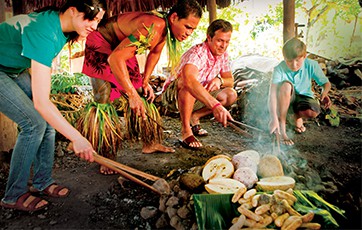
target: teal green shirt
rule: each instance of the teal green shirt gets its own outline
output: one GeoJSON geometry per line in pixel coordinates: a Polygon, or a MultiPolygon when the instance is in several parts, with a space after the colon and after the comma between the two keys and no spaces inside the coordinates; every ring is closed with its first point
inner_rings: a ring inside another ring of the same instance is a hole
{"type": "Polygon", "coordinates": [[[51,67],[52,61],[59,53],[67,41],[67,39],[62,31],[58,11],[45,11],[38,13],[33,13],[26,15],[17,15],[0,24],[0,71],[11,73],[19,73],[30,67],[31,60],[34,60],[46,66],[51,67]]]}
{"type": "Polygon", "coordinates": [[[302,67],[298,71],[294,71],[290,70],[284,60],[278,65],[274,68],[272,80],[272,84],[278,84],[285,81],[289,81],[293,84],[296,94],[308,96],[314,98],[314,94],[312,90],[312,80],[315,80],[318,85],[321,86],[328,82],[329,80],[325,75],[320,67],[316,61],[306,58],[303,63],[302,67]]]}

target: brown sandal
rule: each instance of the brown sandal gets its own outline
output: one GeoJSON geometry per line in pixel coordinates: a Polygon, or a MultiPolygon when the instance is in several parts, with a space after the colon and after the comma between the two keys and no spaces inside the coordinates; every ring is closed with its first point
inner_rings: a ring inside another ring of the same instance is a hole
{"type": "Polygon", "coordinates": [[[30,192],[35,194],[44,195],[51,197],[60,198],[67,197],[69,195],[70,191],[69,189],[64,186],[56,185],[58,184],[54,183],[50,185],[42,191],[37,190],[37,189],[32,186],[29,188],[30,192]],[[59,194],[60,191],[64,189],[66,189],[68,190],[66,194],[63,195],[59,194]],[[55,186],[55,187],[51,192],[50,188],[53,186],[55,186]]]}
{"type": "Polygon", "coordinates": [[[9,204],[2,201],[1,202],[1,206],[5,208],[15,209],[18,210],[32,212],[41,210],[48,206],[48,203],[42,206],[38,207],[35,207],[42,201],[47,201],[38,197],[32,196],[30,192],[27,192],[19,197],[15,204],[9,204]],[[25,202],[31,197],[34,197],[34,199],[30,202],[28,206],[24,206],[25,202]]]}
{"type": "Polygon", "coordinates": [[[192,126],[191,128],[194,135],[197,136],[201,137],[202,136],[207,136],[208,134],[208,133],[204,128],[203,130],[199,124],[192,126]]]}
{"type": "Polygon", "coordinates": [[[179,140],[180,144],[185,148],[191,149],[193,150],[197,150],[202,148],[202,146],[198,147],[191,146],[192,143],[200,142],[199,143],[201,142],[192,135],[186,138],[186,139],[182,141],[183,140],[179,140]]]}

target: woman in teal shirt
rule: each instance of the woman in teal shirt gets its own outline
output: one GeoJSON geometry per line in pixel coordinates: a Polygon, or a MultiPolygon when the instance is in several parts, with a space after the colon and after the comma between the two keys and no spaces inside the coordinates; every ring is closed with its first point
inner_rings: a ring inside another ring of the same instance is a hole
{"type": "Polygon", "coordinates": [[[16,143],[13,149],[9,175],[4,196],[0,206],[27,211],[34,211],[42,209],[49,203],[45,200],[35,196],[30,193],[42,193],[52,197],[65,197],[71,192],[68,188],[56,184],[51,176],[54,158],[55,134],[55,129],[71,141],[73,145],[75,154],[88,161],[93,162],[93,149],[89,141],[85,138],[70,124],[65,120],[57,108],[49,99],[51,84],[51,62],[61,50],[66,42],[74,42],[80,37],[85,37],[90,33],[95,30],[105,14],[106,6],[105,0],[69,0],[58,10],[46,10],[26,15],[18,15],[0,24],[0,111],[16,123],[20,129],[16,143]],[[31,166],[33,170],[32,186],[29,193],[27,185],[30,175],[31,166]]]}

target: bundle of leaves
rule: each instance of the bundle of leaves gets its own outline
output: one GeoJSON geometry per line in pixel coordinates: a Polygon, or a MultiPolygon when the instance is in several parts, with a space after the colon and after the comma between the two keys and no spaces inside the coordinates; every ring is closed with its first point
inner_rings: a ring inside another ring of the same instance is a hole
{"type": "Polygon", "coordinates": [[[156,143],[160,143],[163,137],[162,126],[161,128],[162,119],[156,107],[153,103],[149,103],[145,98],[141,97],[145,107],[146,111],[147,119],[145,120],[135,114],[127,104],[125,115],[124,115],[126,123],[128,134],[127,132],[129,138],[134,141],[141,139],[144,144],[149,145],[156,143]]]}
{"type": "Polygon", "coordinates": [[[89,77],[81,73],[76,73],[72,74],[68,72],[64,72],[60,74],[56,74],[52,75],[51,82],[51,94],[64,93],[76,93],[77,91],[76,87],[79,86],[88,86],[90,85],[89,81],[89,77]]]}
{"type": "Polygon", "coordinates": [[[76,128],[80,131],[82,135],[90,141],[94,149],[100,154],[106,157],[113,159],[120,148],[121,148],[122,136],[121,122],[113,105],[109,103],[103,103],[92,102],[87,104],[80,119],[77,121],[76,128]]]}

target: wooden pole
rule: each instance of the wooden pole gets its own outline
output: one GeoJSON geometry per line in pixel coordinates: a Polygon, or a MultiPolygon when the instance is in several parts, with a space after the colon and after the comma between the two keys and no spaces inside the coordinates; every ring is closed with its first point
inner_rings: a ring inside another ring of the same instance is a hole
{"type": "Polygon", "coordinates": [[[5,114],[0,113],[0,151],[8,151],[14,147],[17,137],[17,126],[14,122],[4,115],[5,114]]]}
{"type": "Polygon", "coordinates": [[[210,23],[217,19],[216,4],[216,0],[207,0],[207,8],[209,12],[209,24],[212,24],[210,23]]]}
{"type": "Polygon", "coordinates": [[[5,21],[6,18],[5,13],[5,8],[6,10],[5,5],[5,0],[0,0],[0,23],[4,21],[5,21]]]}
{"type": "Polygon", "coordinates": [[[283,0],[283,43],[284,43],[291,38],[293,38],[295,35],[295,0],[283,0]]]}

